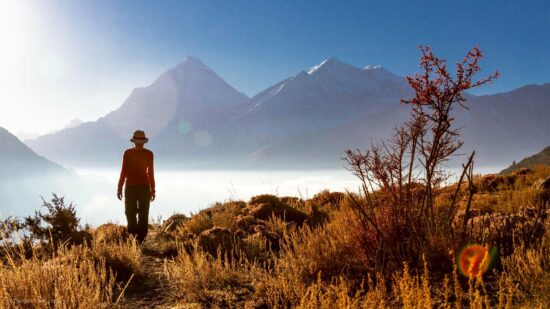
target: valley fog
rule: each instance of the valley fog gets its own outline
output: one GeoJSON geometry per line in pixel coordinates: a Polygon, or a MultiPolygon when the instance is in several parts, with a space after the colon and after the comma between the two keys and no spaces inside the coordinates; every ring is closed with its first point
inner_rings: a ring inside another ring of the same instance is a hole
{"type": "MultiPolygon", "coordinates": [[[[247,201],[253,196],[261,194],[271,194],[279,196],[293,196],[309,199],[322,190],[358,192],[360,183],[348,170],[342,169],[289,171],[279,170],[244,170],[240,171],[214,170],[201,171],[167,170],[160,169],[155,171],[157,198],[151,203],[150,218],[154,220],[160,218],[165,219],[176,212],[188,215],[206,208],[214,203],[235,200],[247,201]]],[[[42,205],[41,196],[50,201],[52,192],[64,197],[67,204],[73,202],[76,206],[77,214],[81,219],[82,224],[90,224],[96,226],[105,222],[126,223],[123,201],[116,199],[116,189],[119,176],[119,169],[103,169],[75,168],[75,178],[61,178],[51,177],[46,180],[29,179],[6,182],[0,184],[1,217],[6,217],[10,215],[23,216],[31,215],[42,205]]],[[[499,172],[503,167],[476,167],[476,173],[484,174],[499,172]]],[[[449,169],[453,175],[449,181],[455,181],[461,172],[457,169],[449,169]]]]}
{"type": "MultiPolygon", "coordinates": [[[[271,194],[281,196],[293,196],[308,198],[325,189],[333,191],[342,191],[346,189],[356,191],[360,183],[346,169],[336,170],[302,171],[192,171],[156,170],[155,175],[157,196],[155,201],[151,203],[150,216],[154,220],[160,217],[164,219],[177,212],[189,215],[207,207],[216,202],[222,202],[232,200],[242,200],[247,201],[252,196],[262,194],[271,194]]],[[[65,193],[67,201],[74,201],[83,223],[89,223],[95,225],[110,221],[126,224],[123,202],[116,199],[116,189],[120,170],[110,169],[75,169],[85,183],[65,193]]]]}

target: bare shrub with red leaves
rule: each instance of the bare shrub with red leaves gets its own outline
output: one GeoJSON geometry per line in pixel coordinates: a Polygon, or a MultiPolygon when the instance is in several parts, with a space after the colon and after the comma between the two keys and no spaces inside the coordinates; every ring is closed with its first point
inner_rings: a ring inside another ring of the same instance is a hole
{"type": "MultiPolygon", "coordinates": [[[[363,238],[359,243],[370,265],[375,265],[375,271],[399,270],[404,260],[413,265],[420,265],[421,254],[434,257],[450,248],[454,247],[460,239],[454,233],[452,222],[456,215],[456,197],[465,178],[471,179],[474,153],[470,156],[464,168],[450,206],[444,210],[434,210],[435,192],[449,176],[442,166],[451,158],[464,143],[460,138],[460,129],[453,126],[454,119],[452,112],[455,107],[465,107],[465,91],[491,82],[499,76],[498,71],[482,79],[474,80],[475,75],[481,71],[479,63],[483,56],[480,50],[476,47],[469,51],[461,62],[456,63],[456,71],[454,75],[448,71],[446,61],[435,56],[430,47],[420,47],[422,54],[420,61],[421,73],[406,78],[415,93],[413,98],[400,101],[411,108],[411,118],[395,131],[391,138],[371,146],[367,151],[347,150],[345,159],[349,170],[362,181],[362,198],[350,196],[352,206],[361,224],[363,238]]],[[[475,190],[470,186],[470,196],[475,190]]]]}

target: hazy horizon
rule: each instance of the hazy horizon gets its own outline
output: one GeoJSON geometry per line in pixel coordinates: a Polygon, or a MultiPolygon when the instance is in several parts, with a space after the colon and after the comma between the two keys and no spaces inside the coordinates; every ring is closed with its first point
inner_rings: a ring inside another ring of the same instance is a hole
{"type": "MultiPolygon", "coordinates": [[[[224,202],[232,200],[241,200],[248,201],[253,195],[270,194],[278,196],[291,196],[307,199],[312,197],[322,190],[358,192],[360,181],[345,168],[301,171],[289,170],[243,170],[239,171],[193,170],[170,170],[160,169],[156,170],[157,199],[151,203],[150,218],[156,220],[159,216],[165,219],[176,212],[190,215],[208,207],[217,202],[224,202]]],[[[124,203],[116,198],[116,187],[120,170],[113,168],[74,168],[79,178],[69,181],[64,177],[49,177],[47,183],[28,178],[22,183],[17,181],[2,183],[0,201],[3,205],[0,211],[0,219],[13,215],[21,217],[31,215],[42,206],[41,197],[48,201],[53,193],[64,197],[67,204],[72,202],[76,205],[77,213],[83,224],[87,223],[97,225],[107,222],[125,223],[124,203]]],[[[475,173],[491,173],[498,172],[504,167],[480,167],[475,169],[475,173]]],[[[454,175],[450,181],[458,177],[459,169],[449,169],[454,175]]]]}
{"type": "MultiPolygon", "coordinates": [[[[232,200],[247,200],[254,195],[267,194],[308,198],[325,189],[340,191],[347,189],[354,191],[359,187],[354,177],[346,170],[290,171],[185,171],[157,169],[155,176],[157,185],[157,199],[151,204],[150,218],[156,218],[160,215],[165,219],[176,212],[188,215],[208,207],[214,203],[232,200]]],[[[101,224],[110,221],[125,223],[124,203],[116,198],[116,188],[120,169],[81,169],[77,168],[78,180],[68,181],[64,178],[57,179],[53,176],[48,178],[48,183],[41,183],[31,179],[24,181],[28,186],[17,183],[3,183],[7,187],[0,198],[2,204],[1,219],[11,214],[21,216],[31,215],[42,205],[40,195],[49,201],[52,192],[64,197],[67,203],[73,202],[77,207],[77,212],[83,223],[101,224]],[[35,194],[28,194],[33,190],[35,194]]]]}

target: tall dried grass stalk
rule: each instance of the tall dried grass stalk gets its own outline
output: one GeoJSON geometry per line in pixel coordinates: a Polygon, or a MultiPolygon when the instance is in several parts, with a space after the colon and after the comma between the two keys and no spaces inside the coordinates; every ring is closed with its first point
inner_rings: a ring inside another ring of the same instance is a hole
{"type": "Polygon", "coordinates": [[[76,247],[70,248],[60,247],[53,258],[47,261],[42,261],[35,257],[29,258],[22,256],[8,256],[8,262],[0,265],[0,307],[5,308],[106,308],[112,306],[115,288],[115,278],[110,270],[106,266],[104,257],[97,260],[84,258],[91,255],[89,247],[76,247]]]}

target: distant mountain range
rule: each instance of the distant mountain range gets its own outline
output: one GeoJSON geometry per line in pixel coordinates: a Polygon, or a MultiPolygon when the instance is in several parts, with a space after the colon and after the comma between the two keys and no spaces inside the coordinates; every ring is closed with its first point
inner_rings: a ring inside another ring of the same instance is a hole
{"type": "MultiPolygon", "coordinates": [[[[390,134],[392,129],[408,118],[409,108],[399,103],[400,98],[409,98],[413,95],[404,78],[396,75],[379,66],[355,67],[333,58],[328,59],[310,69],[302,71],[270,87],[251,98],[236,90],[197,58],[188,57],[184,62],[163,74],[150,86],[134,90],[120,108],[95,121],[85,123],[24,142],[36,152],[52,160],[71,166],[118,166],[123,149],[130,146],[128,140],[134,130],[143,128],[150,137],[149,147],[156,152],[157,164],[193,168],[302,168],[341,167],[343,163],[340,159],[347,148],[363,148],[390,134]]],[[[455,110],[457,126],[462,127],[465,143],[464,152],[477,149],[477,164],[498,166],[508,164],[516,158],[525,156],[550,144],[550,122],[546,120],[550,113],[550,84],[526,86],[506,93],[481,96],[468,95],[468,109],[455,110]]]]}
{"type": "Polygon", "coordinates": [[[0,176],[0,218],[11,213],[16,214],[26,214],[40,206],[39,199],[41,193],[47,199],[52,192],[65,193],[65,189],[71,184],[75,184],[78,180],[75,173],[38,155],[16,137],[5,129],[0,127],[0,176]]]}
{"type": "Polygon", "coordinates": [[[153,84],[147,87],[134,89],[122,106],[96,121],[84,123],[76,127],[66,129],[56,133],[48,134],[26,142],[31,148],[53,160],[75,166],[85,165],[90,166],[118,164],[123,150],[130,145],[129,139],[136,129],[143,129],[151,140],[150,146],[161,156],[166,156],[175,161],[190,161],[189,154],[200,155],[211,145],[210,140],[214,134],[218,134],[231,115],[244,111],[249,98],[237,91],[196,58],[188,57],[184,62],[160,76],[153,84]]]}
{"type": "MultiPolygon", "coordinates": [[[[27,132],[21,131],[23,132],[17,132],[15,135],[21,140],[27,140],[39,138],[41,134],[40,134],[36,132],[27,132]]],[[[81,120],[77,119],[73,119],[61,128],[62,129],[56,130],[52,130],[47,133],[48,134],[52,134],[56,133],[61,130],[70,128],[78,126],[82,124],[83,123],[81,120]]]]}
{"type": "Polygon", "coordinates": [[[50,161],[43,157],[38,155],[15,136],[5,129],[0,126],[0,168],[2,172],[0,175],[0,180],[5,179],[11,179],[23,176],[34,176],[47,175],[51,173],[68,172],[63,167],[50,161]]]}
{"type": "Polygon", "coordinates": [[[504,174],[510,173],[515,170],[521,168],[531,168],[537,165],[550,165],[550,145],[541,151],[531,156],[525,158],[519,162],[513,164],[507,168],[500,172],[504,174]]]}

